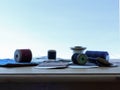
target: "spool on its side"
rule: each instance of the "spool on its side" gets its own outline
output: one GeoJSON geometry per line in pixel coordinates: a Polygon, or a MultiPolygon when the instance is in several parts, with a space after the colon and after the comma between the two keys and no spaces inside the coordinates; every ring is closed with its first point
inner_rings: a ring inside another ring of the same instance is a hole
{"type": "Polygon", "coordinates": [[[102,58],[106,60],[109,60],[109,53],[106,51],[86,51],[85,54],[89,57],[94,58],[98,58],[98,57],[102,58]]]}
{"type": "Polygon", "coordinates": [[[30,49],[16,49],[16,51],[14,53],[14,58],[16,62],[31,62],[32,58],[32,53],[30,49]]]}
{"type": "Polygon", "coordinates": [[[83,65],[85,65],[87,63],[87,59],[88,59],[86,55],[84,54],[80,54],[76,53],[72,55],[72,60],[74,64],[83,65]]]}

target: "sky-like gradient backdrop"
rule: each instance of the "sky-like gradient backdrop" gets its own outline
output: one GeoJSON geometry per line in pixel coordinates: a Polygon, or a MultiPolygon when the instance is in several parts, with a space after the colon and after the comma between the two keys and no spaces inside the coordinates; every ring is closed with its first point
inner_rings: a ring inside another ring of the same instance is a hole
{"type": "Polygon", "coordinates": [[[85,50],[98,50],[107,51],[110,53],[110,57],[113,58],[120,58],[120,45],[119,18],[119,0],[0,0],[0,58],[12,58],[16,49],[26,48],[30,48],[32,50],[33,56],[33,57],[40,56],[46,56],[49,49],[55,49],[57,52],[57,56],[63,58],[70,58],[72,54],[70,47],[77,46],[79,45],[88,48],[85,50]]]}

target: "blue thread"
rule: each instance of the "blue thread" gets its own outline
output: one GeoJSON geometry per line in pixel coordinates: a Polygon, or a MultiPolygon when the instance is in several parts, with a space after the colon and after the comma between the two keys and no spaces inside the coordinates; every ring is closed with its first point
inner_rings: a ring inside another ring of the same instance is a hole
{"type": "Polygon", "coordinates": [[[98,58],[98,57],[102,58],[106,60],[109,60],[109,53],[106,51],[86,51],[85,54],[89,57],[94,58],[98,58]]]}
{"type": "Polygon", "coordinates": [[[54,50],[49,50],[48,53],[48,59],[56,59],[56,51],[54,50]]]}
{"type": "Polygon", "coordinates": [[[71,58],[73,63],[76,64],[81,65],[85,65],[87,61],[88,58],[87,57],[85,54],[82,54],[74,53],[71,58]]]}

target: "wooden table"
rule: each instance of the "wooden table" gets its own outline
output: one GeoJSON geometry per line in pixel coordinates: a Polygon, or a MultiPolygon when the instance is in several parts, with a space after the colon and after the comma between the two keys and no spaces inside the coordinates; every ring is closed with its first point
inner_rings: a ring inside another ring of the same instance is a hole
{"type": "Polygon", "coordinates": [[[39,89],[46,90],[70,90],[81,89],[98,90],[103,89],[101,90],[106,90],[107,87],[109,90],[113,90],[120,89],[120,66],[118,67],[104,67],[85,69],[73,69],[69,68],[61,69],[38,69],[34,67],[36,66],[31,66],[33,67],[24,67],[8,68],[0,67],[0,90],[6,89],[4,90],[15,90],[13,89],[22,90],[28,89],[31,90],[41,90],[39,89]]]}

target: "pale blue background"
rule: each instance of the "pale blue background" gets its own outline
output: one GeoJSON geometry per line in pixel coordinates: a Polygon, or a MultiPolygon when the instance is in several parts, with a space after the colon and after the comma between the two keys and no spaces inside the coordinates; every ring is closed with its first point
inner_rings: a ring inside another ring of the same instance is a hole
{"type": "Polygon", "coordinates": [[[46,56],[47,54],[47,50],[52,49],[58,50],[57,51],[57,56],[63,58],[70,58],[72,54],[72,52],[69,48],[78,45],[83,46],[88,48],[85,50],[105,50],[109,52],[111,58],[120,58],[120,41],[119,34],[120,36],[119,29],[119,0],[0,0],[0,58],[9,58],[13,57],[15,49],[20,48],[29,48],[32,50],[33,54],[34,57],[39,56],[46,56]]]}

